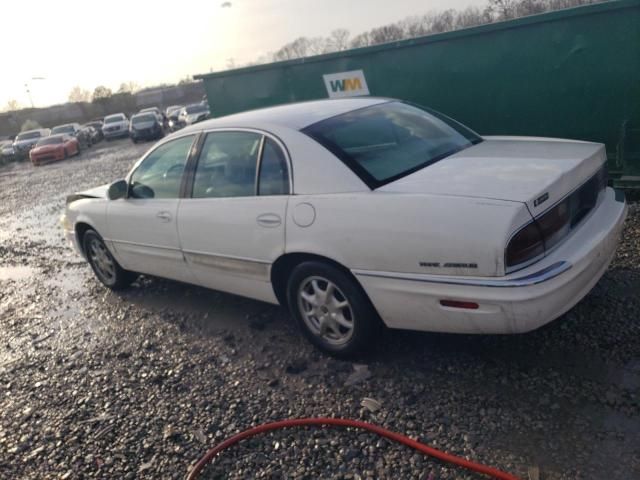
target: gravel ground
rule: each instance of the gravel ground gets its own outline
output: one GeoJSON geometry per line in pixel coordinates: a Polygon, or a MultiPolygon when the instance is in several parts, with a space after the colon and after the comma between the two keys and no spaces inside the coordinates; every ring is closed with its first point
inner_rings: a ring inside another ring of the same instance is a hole
{"type": "MultiPolygon", "coordinates": [[[[380,350],[354,364],[331,359],[315,351],[298,334],[287,314],[275,306],[156,278],[142,278],[129,290],[115,294],[99,286],[86,264],[65,245],[58,222],[66,194],[120,178],[148,146],[120,141],[98,145],[78,158],[34,169],[26,164],[0,168],[0,478],[32,479],[109,478],[183,478],[192,464],[212,445],[233,433],[263,422],[302,416],[335,416],[367,420],[419,439],[444,450],[496,466],[527,479],[640,479],[640,204],[632,204],[622,243],[610,269],[592,292],[574,309],[544,329],[522,336],[460,336],[386,331],[380,350]],[[380,409],[362,407],[365,396],[377,400],[380,409]]],[[[248,441],[222,454],[201,478],[232,479],[472,479],[481,477],[444,465],[366,433],[327,429],[280,431],[248,441]]]]}

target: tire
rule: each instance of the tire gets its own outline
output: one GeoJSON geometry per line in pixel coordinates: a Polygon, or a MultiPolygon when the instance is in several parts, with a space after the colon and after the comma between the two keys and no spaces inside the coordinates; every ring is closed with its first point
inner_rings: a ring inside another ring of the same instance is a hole
{"type": "Polygon", "coordinates": [[[84,235],[82,241],[83,249],[90,265],[96,276],[101,283],[112,290],[116,290],[126,288],[137,279],[138,275],[122,268],[108,250],[101,237],[93,230],[87,230],[84,235]]]}
{"type": "Polygon", "coordinates": [[[68,156],[68,152],[66,148],[64,148],[64,153],[63,160],[66,160],[67,159],[69,155],[68,156]]]}
{"type": "Polygon", "coordinates": [[[348,357],[361,353],[375,345],[381,329],[381,322],[366,294],[354,279],[339,269],[329,264],[315,261],[309,261],[296,266],[291,273],[287,285],[287,301],[291,312],[304,334],[316,347],[333,356],[348,357]],[[328,299],[322,297],[328,292],[332,296],[328,299]]]}

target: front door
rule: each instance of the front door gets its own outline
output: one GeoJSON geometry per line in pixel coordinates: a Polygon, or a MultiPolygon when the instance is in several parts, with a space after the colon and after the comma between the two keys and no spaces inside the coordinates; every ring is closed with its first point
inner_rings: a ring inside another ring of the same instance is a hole
{"type": "Polygon", "coordinates": [[[211,288],[272,302],[276,302],[269,278],[271,265],[284,251],[284,225],[290,185],[288,163],[283,151],[274,139],[257,132],[245,131],[215,131],[207,133],[196,168],[191,197],[183,200],[178,209],[178,223],[181,245],[188,264],[200,283],[211,288]]]}
{"type": "Polygon", "coordinates": [[[160,145],[145,157],[130,176],[128,198],[109,202],[107,212],[109,239],[112,243],[117,260],[127,270],[190,282],[193,278],[181,253],[177,229],[177,216],[182,178],[195,135],[186,135],[160,145]]]}

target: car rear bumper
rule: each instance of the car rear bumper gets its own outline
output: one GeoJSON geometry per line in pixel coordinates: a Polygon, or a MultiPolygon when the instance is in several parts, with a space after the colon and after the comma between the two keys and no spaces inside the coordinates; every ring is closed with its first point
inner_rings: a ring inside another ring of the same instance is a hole
{"type": "Polygon", "coordinates": [[[127,130],[118,130],[116,131],[110,131],[112,132],[103,131],[103,134],[105,138],[116,138],[125,137],[129,136],[129,131],[127,130]]]}
{"type": "Polygon", "coordinates": [[[35,155],[31,154],[30,156],[32,163],[42,163],[52,161],[58,161],[64,159],[64,152],[53,151],[45,154],[35,155]]]}
{"type": "Polygon", "coordinates": [[[614,190],[609,188],[598,206],[565,243],[539,262],[527,268],[503,277],[457,277],[430,275],[406,274],[353,270],[384,322],[393,328],[458,333],[498,334],[528,332],[557,318],[577,304],[595,285],[607,268],[615,252],[627,212],[627,206],[614,190]],[[477,303],[477,309],[455,308],[441,305],[441,299],[477,303]]]}

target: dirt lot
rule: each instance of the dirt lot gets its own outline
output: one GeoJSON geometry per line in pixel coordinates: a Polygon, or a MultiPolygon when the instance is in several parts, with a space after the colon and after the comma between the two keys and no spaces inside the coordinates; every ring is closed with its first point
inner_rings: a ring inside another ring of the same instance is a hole
{"type": "MultiPolygon", "coordinates": [[[[134,146],[126,140],[100,144],[76,159],[36,168],[23,164],[0,169],[0,478],[183,478],[191,464],[211,445],[237,431],[262,422],[301,416],[336,416],[363,419],[406,433],[447,451],[488,463],[528,479],[539,469],[541,479],[640,479],[640,207],[632,204],[622,244],[612,266],[589,296],[562,318],[537,332],[520,336],[463,336],[386,332],[380,350],[356,364],[334,360],[319,354],[301,338],[284,311],[266,304],[160,279],[142,277],[130,290],[115,294],[99,286],[88,267],[63,241],[58,221],[67,194],[121,177],[150,144],[134,146]],[[374,413],[360,406],[364,397],[376,398],[383,407],[374,413]]],[[[266,435],[246,443],[219,457],[202,478],[335,479],[466,479],[481,478],[443,465],[361,432],[312,429],[266,435]]]]}

